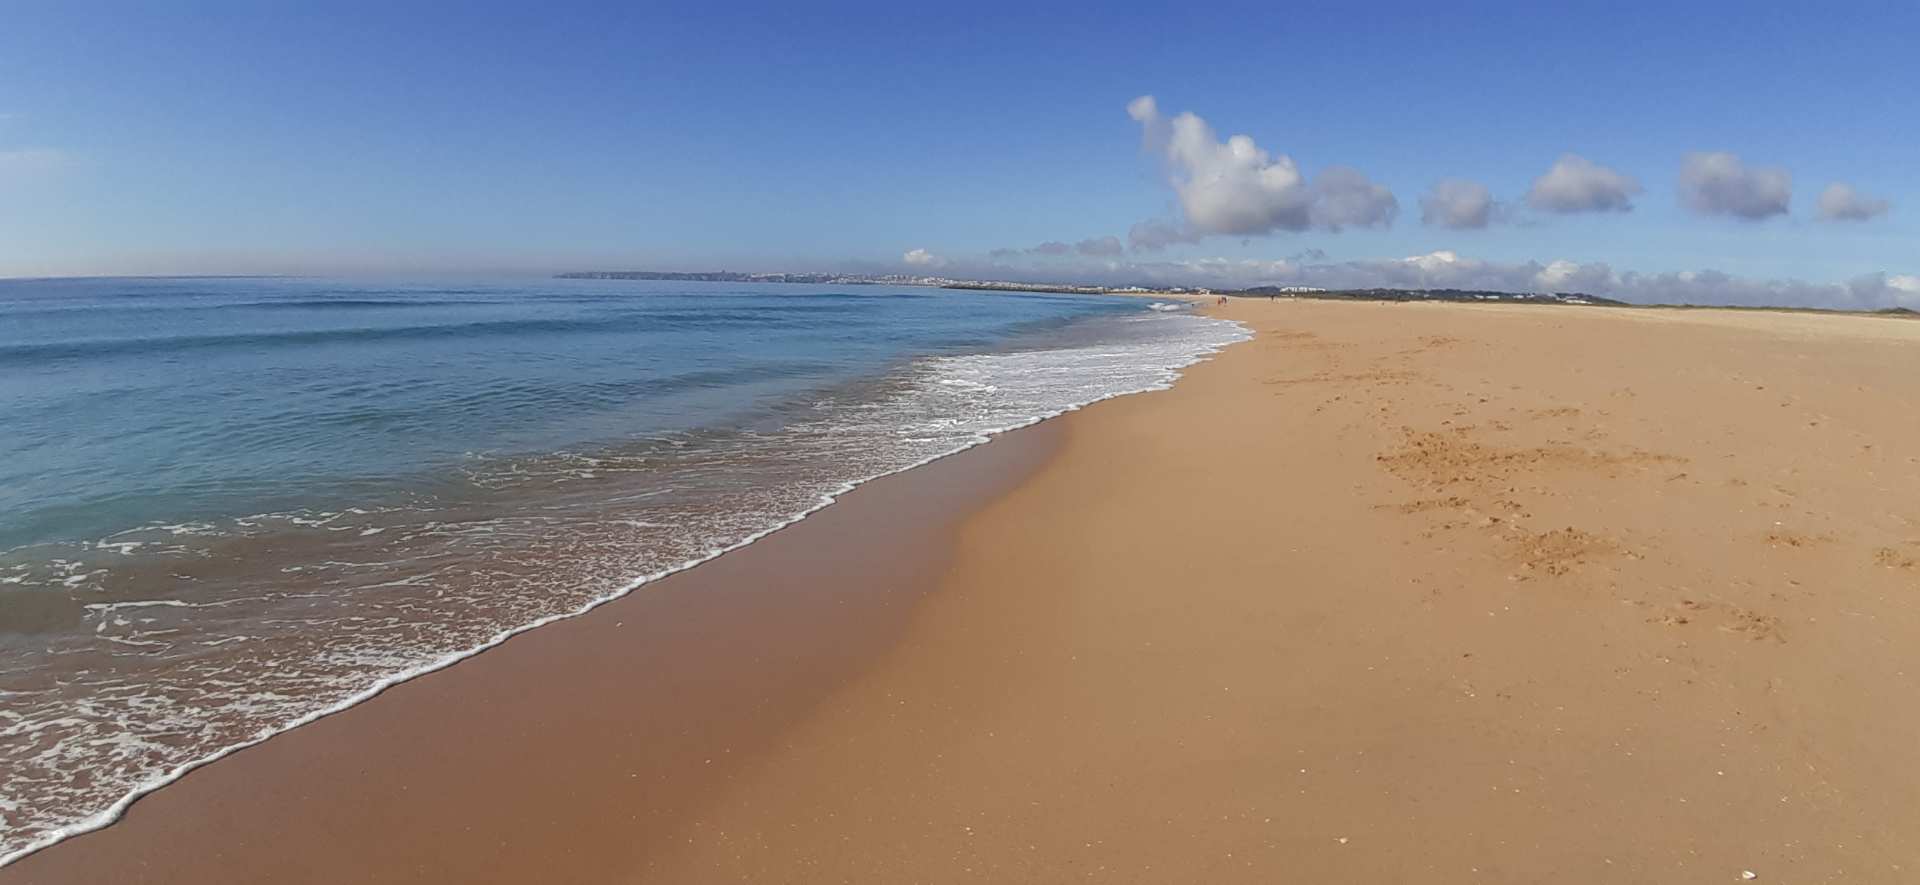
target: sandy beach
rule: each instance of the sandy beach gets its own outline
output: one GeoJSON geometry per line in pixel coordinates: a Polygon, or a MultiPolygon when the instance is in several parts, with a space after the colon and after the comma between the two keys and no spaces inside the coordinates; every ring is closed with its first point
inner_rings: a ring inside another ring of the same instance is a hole
{"type": "Polygon", "coordinates": [[[1257,336],[1190,370],[1172,390],[1114,399],[861,489],[792,529],[203,768],[135,804],[121,822],[0,868],[0,882],[1477,882],[1916,882],[1920,871],[1920,322],[1837,314],[1237,300],[1216,313],[1249,324],[1257,336]]]}

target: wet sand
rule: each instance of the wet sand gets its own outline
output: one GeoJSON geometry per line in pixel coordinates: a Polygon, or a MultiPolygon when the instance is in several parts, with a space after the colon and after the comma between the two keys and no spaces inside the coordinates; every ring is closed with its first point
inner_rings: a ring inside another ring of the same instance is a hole
{"type": "Polygon", "coordinates": [[[554,625],[210,766],[135,805],[123,822],[0,869],[3,882],[474,881],[1715,882],[1914,882],[1920,869],[1920,322],[1796,314],[1280,301],[1229,305],[1259,336],[1190,371],[1172,391],[1113,400],[859,491],[800,525],[572,621],[554,625]]]}

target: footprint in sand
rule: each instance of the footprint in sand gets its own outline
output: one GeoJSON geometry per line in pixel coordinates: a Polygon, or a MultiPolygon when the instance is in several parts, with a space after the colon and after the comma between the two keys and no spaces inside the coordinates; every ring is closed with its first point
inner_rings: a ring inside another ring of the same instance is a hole
{"type": "MultiPolygon", "coordinates": [[[[1882,567],[1906,570],[1913,570],[1920,567],[1920,559],[1894,547],[1882,547],[1875,552],[1873,561],[1882,567]]],[[[1920,545],[1920,542],[1908,542],[1914,545],[1920,545]]]]}
{"type": "MultiPolygon", "coordinates": [[[[1777,643],[1785,643],[1785,638],[1778,617],[1733,606],[1726,606],[1724,620],[1717,629],[1752,640],[1771,640],[1777,643]]],[[[1647,618],[1647,622],[1667,626],[1685,626],[1708,617],[1708,613],[1715,611],[1716,606],[1708,602],[1684,598],[1662,614],[1647,618]]]]}
{"type": "Polygon", "coordinates": [[[1722,630],[1741,635],[1753,640],[1772,640],[1779,644],[1786,641],[1781,629],[1780,621],[1777,617],[1743,609],[1735,608],[1730,611],[1734,619],[1729,623],[1721,626],[1722,630]]]}
{"type": "Polygon", "coordinates": [[[1540,533],[1519,533],[1510,547],[1509,558],[1523,570],[1523,574],[1542,574],[1556,577],[1566,575],[1600,557],[1623,554],[1627,552],[1617,541],[1569,526],[1540,533]]]}
{"type": "Polygon", "coordinates": [[[1772,547],[1801,548],[1809,548],[1831,542],[1833,537],[1825,535],[1810,535],[1783,529],[1775,529],[1764,534],[1763,540],[1772,547]]]}

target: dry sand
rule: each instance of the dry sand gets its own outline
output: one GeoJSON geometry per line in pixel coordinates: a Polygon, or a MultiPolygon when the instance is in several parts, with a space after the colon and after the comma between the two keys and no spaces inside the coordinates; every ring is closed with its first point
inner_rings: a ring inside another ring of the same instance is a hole
{"type": "Polygon", "coordinates": [[[0,870],[0,881],[1165,882],[1700,882],[1920,882],[1920,321],[1792,314],[1279,301],[1226,307],[1260,334],[1191,372],[1173,391],[1115,400],[864,490],[798,527],[570,623],[558,624],[207,768],[135,806],[124,822],[0,870]]]}

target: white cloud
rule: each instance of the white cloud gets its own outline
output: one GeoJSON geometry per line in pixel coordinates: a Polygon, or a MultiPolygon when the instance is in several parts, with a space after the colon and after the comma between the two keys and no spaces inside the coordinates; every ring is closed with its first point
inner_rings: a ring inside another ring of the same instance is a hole
{"type": "Polygon", "coordinates": [[[1137,122],[1146,123],[1159,119],[1159,113],[1156,99],[1151,95],[1142,95],[1129,102],[1127,106],[1127,114],[1137,122]]]}
{"type": "Polygon", "coordinates": [[[1487,228],[1495,216],[1496,206],[1489,190],[1479,183],[1462,179],[1450,178],[1438,181],[1420,200],[1422,223],[1455,230],[1487,228]]]}
{"type": "Polygon", "coordinates": [[[1399,259],[1399,262],[1416,268],[1425,273],[1437,273],[1450,270],[1461,265],[1461,260],[1457,253],[1451,250],[1438,250],[1427,254],[1399,259]]]}
{"type": "Polygon", "coordinates": [[[1920,310],[1920,275],[1906,274],[1872,274],[1853,280],[1850,284],[1860,302],[1870,306],[1878,302],[1920,310]]]}
{"type": "Polygon", "coordinates": [[[1331,166],[1316,175],[1313,189],[1315,200],[1309,214],[1316,225],[1336,232],[1345,226],[1364,227],[1389,227],[1398,213],[1398,201],[1388,189],[1371,181],[1359,170],[1344,166],[1331,166]]]}
{"type": "Polygon", "coordinates": [[[1791,176],[1785,169],[1777,167],[1747,167],[1737,155],[1725,152],[1699,152],[1689,154],[1684,160],[1679,180],[1679,193],[1682,204],[1695,212],[1710,215],[1727,215],[1746,220],[1758,220],[1787,213],[1791,194],[1791,176]]]}
{"type": "Polygon", "coordinates": [[[915,248],[904,253],[901,260],[907,265],[924,268],[935,268],[944,266],[948,263],[946,259],[934,254],[923,248],[915,248]]]}
{"type": "Polygon", "coordinates": [[[1562,259],[1552,261],[1532,275],[1536,289],[1548,292],[1580,292],[1596,294],[1610,289],[1613,274],[1609,265],[1597,262],[1584,264],[1562,259]]]}
{"type": "Polygon", "coordinates": [[[1865,221],[1884,214],[1890,210],[1890,203],[1883,199],[1878,199],[1859,192],[1850,185],[1842,182],[1833,182],[1823,189],[1817,201],[1819,219],[1831,221],[1865,221]]]}
{"type": "Polygon", "coordinates": [[[1152,249],[1209,235],[1251,236],[1319,227],[1335,231],[1345,226],[1383,226],[1391,223],[1399,207],[1390,192],[1349,167],[1329,167],[1311,185],[1292,158],[1263,151],[1248,135],[1234,135],[1222,142],[1207,121],[1188,111],[1166,120],[1151,96],[1142,96],[1127,105],[1128,115],[1142,126],[1147,146],[1165,155],[1170,183],[1178,198],[1186,224],[1181,228],[1154,221],[1137,225],[1129,238],[1136,249],[1152,249]]]}
{"type": "Polygon", "coordinates": [[[1246,135],[1236,135],[1221,143],[1206,121],[1191,113],[1183,113],[1172,120],[1172,135],[1168,149],[1173,168],[1173,184],[1190,225],[1202,233],[1240,235],[1263,234],[1278,230],[1304,230],[1311,225],[1312,195],[1303,176],[1291,157],[1273,158],[1246,135]]]}
{"type": "Polygon", "coordinates": [[[1644,191],[1639,182],[1632,177],[1568,152],[1562,155],[1546,173],[1535,179],[1525,198],[1528,205],[1537,210],[1566,214],[1583,212],[1632,211],[1632,197],[1644,191]]]}

